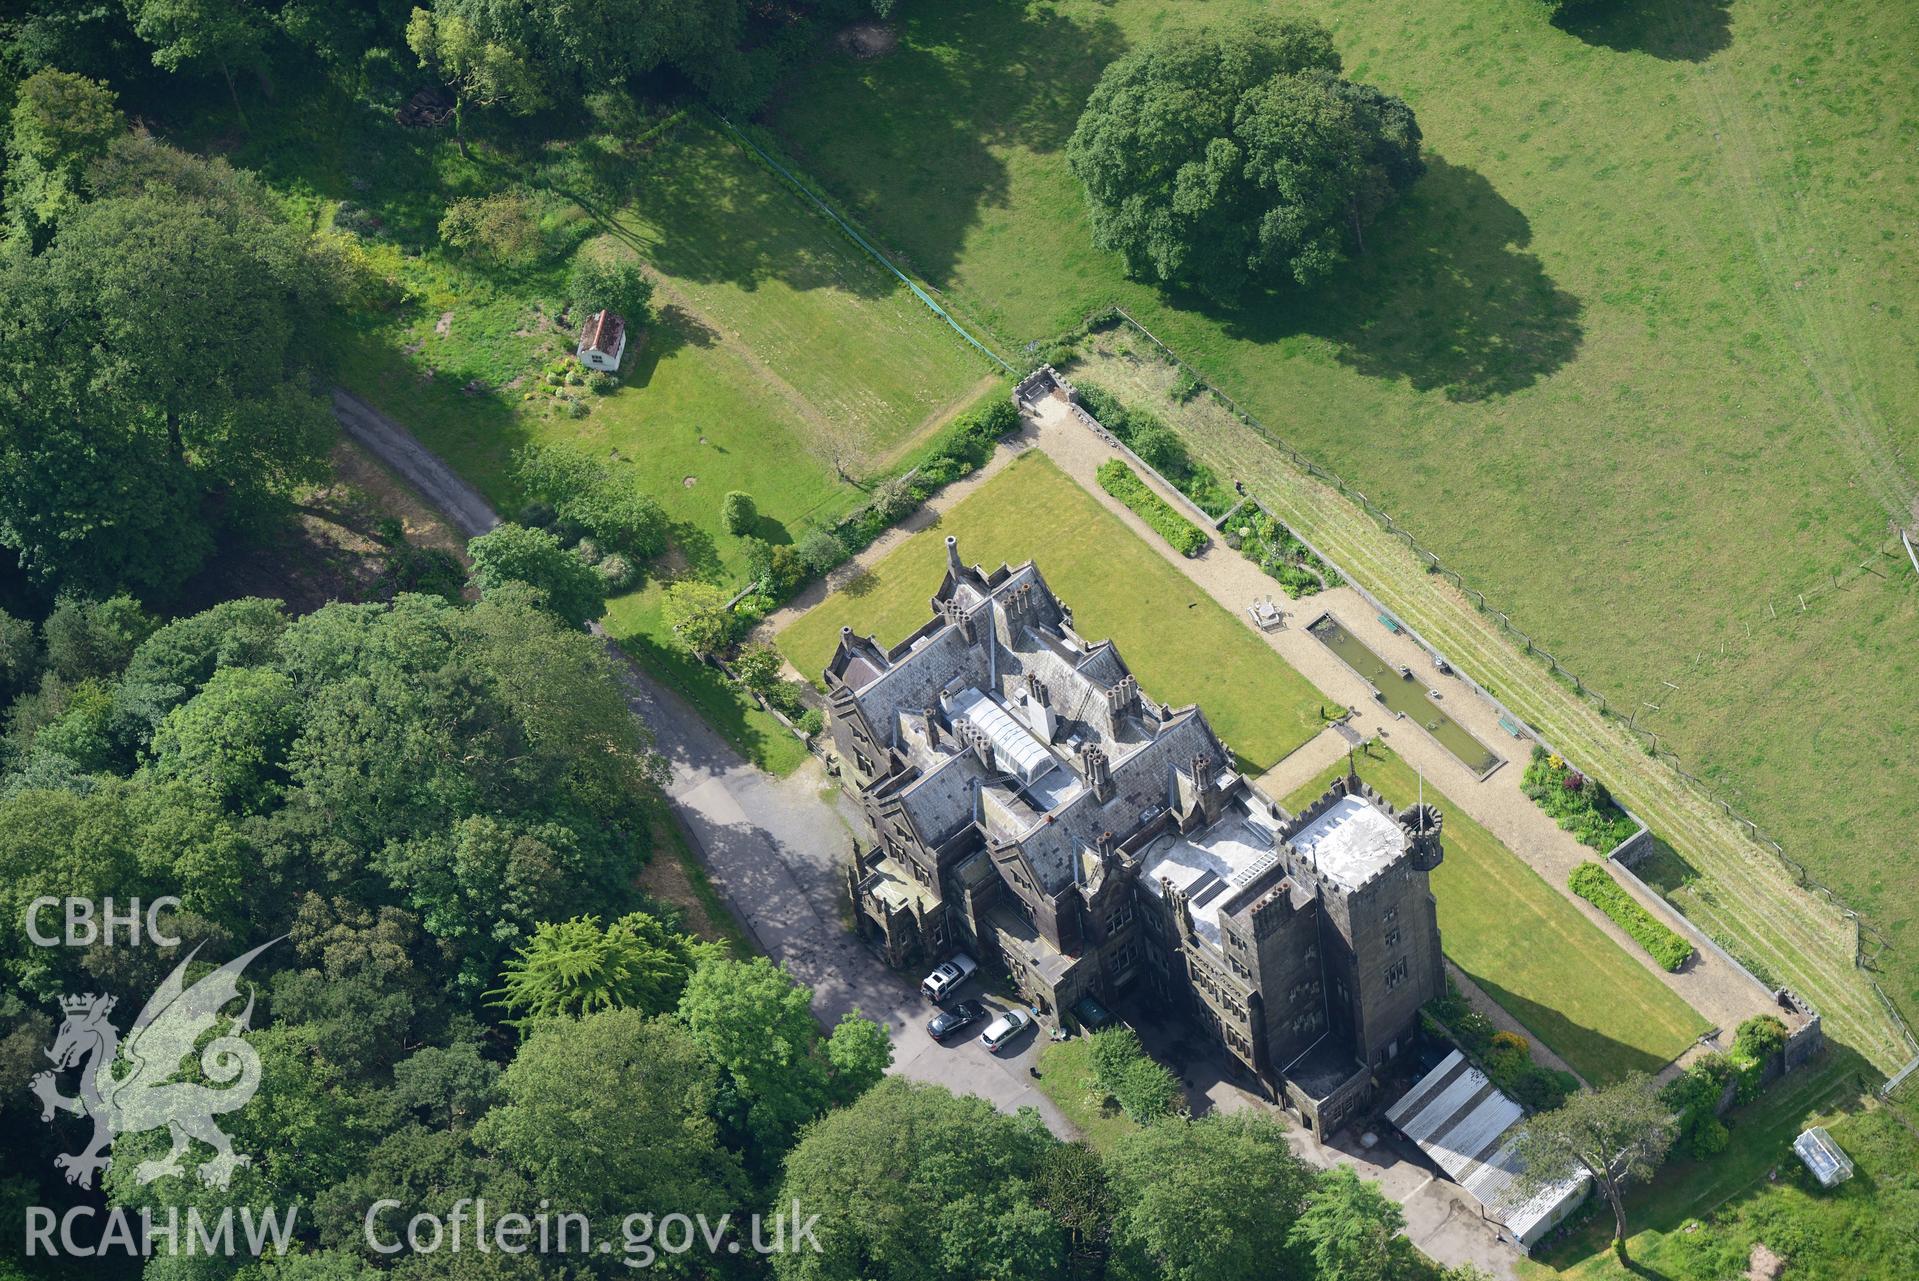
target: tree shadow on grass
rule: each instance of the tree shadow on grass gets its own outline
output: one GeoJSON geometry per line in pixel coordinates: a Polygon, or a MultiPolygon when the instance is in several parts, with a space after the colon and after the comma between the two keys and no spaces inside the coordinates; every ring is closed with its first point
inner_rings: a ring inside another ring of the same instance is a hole
{"type": "Polygon", "coordinates": [[[1460,966],[1469,978],[1543,1043],[1565,1059],[1593,1085],[1600,1085],[1634,1071],[1656,1074],[1669,1061],[1645,1050],[1616,1040],[1596,1030],[1578,1024],[1561,1011],[1506,989],[1482,974],[1477,974],[1460,966]]]}
{"type": "Polygon", "coordinates": [[[1579,299],[1556,285],[1527,247],[1532,236],[1527,218],[1476,172],[1428,154],[1428,169],[1407,199],[1372,228],[1367,252],[1326,285],[1310,293],[1275,293],[1233,311],[1184,295],[1179,303],[1212,312],[1235,339],[1268,344],[1304,332],[1336,342],[1340,361],[1371,377],[1406,380],[1418,391],[1441,391],[1452,401],[1477,401],[1522,390],[1571,361],[1584,337],[1579,299]]]}
{"type": "Polygon", "coordinates": [[[794,541],[786,525],[779,520],[764,513],[759,513],[750,532],[751,536],[755,537],[771,545],[790,545],[794,541]]]}
{"type": "Polygon", "coordinates": [[[856,566],[852,573],[836,584],[835,590],[852,599],[859,599],[871,594],[881,586],[881,579],[863,566],[856,566]]]}
{"type": "Polygon", "coordinates": [[[1556,17],[1553,24],[1587,43],[1623,52],[1643,52],[1667,61],[1702,61],[1731,45],[1730,0],[1590,0],[1573,5],[1556,17]]]}
{"type": "Polygon", "coordinates": [[[687,521],[677,521],[670,525],[669,540],[683,559],[687,568],[684,576],[717,583],[726,581],[727,572],[715,539],[709,532],[687,521]]]}
{"type": "Polygon", "coordinates": [[[943,0],[938,6],[915,6],[904,15],[898,51],[867,64],[814,67],[791,83],[764,115],[779,127],[783,141],[813,172],[832,175],[835,193],[906,241],[903,255],[920,274],[941,285],[948,283],[982,207],[1004,206],[1010,198],[1007,165],[994,148],[1017,147],[1048,154],[1064,147],[1103,68],[1126,51],[1126,39],[1114,21],[1070,16],[1043,5],[1026,8],[999,0],[943,0]]]}
{"type": "Polygon", "coordinates": [[[718,343],[720,335],[697,317],[674,304],[660,309],[645,331],[642,339],[626,366],[622,382],[636,388],[643,388],[649,385],[659,364],[684,348],[709,349],[718,343]]]}

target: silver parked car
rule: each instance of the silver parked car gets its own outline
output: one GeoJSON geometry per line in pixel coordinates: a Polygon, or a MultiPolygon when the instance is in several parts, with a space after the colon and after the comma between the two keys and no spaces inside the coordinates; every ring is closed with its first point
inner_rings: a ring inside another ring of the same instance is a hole
{"type": "Polygon", "coordinates": [[[1033,1022],[1027,1013],[1018,1009],[1012,1009],[1003,1013],[986,1028],[979,1038],[980,1044],[994,1054],[1033,1022]]]}

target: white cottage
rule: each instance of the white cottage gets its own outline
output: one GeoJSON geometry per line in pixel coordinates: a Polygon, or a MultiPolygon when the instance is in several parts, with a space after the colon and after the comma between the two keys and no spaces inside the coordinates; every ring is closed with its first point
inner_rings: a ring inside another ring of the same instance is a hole
{"type": "Polygon", "coordinates": [[[581,363],[589,368],[609,372],[617,372],[624,354],[626,335],[623,317],[604,309],[593,315],[586,324],[576,353],[581,363]]]}

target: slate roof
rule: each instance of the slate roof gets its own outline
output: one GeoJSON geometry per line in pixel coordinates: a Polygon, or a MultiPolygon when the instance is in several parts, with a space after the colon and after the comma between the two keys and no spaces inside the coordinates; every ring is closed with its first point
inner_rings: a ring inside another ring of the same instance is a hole
{"type": "Polygon", "coordinates": [[[1045,893],[1054,894],[1073,882],[1081,851],[1094,848],[1106,832],[1122,840],[1139,827],[1144,815],[1177,805],[1196,756],[1207,756],[1223,771],[1231,757],[1196,707],[1166,712],[1131,689],[1131,674],[1113,644],[1082,639],[1032,562],[994,572],[952,567],[931,603],[936,621],[889,652],[862,638],[845,638],[828,672],[849,690],[874,733],[900,751],[914,777],[891,788],[923,839],[939,843],[973,822],[992,845],[1019,844],[1045,893]],[[1105,752],[1113,790],[1103,803],[1086,783],[1080,750],[1089,744],[1105,752]],[[1027,723],[1031,704],[1043,701],[1055,722],[1049,739],[1027,723]],[[991,768],[965,737],[975,729],[993,744],[991,768]],[[1113,691],[1123,684],[1124,709],[1115,715],[1113,691]],[[955,613],[971,624],[969,639],[955,613]]]}
{"type": "Polygon", "coordinates": [[[624,326],[623,316],[607,310],[601,310],[593,315],[587,322],[581,338],[581,347],[586,350],[600,352],[610,356],[618,351],[623,336],[624,326]]]}

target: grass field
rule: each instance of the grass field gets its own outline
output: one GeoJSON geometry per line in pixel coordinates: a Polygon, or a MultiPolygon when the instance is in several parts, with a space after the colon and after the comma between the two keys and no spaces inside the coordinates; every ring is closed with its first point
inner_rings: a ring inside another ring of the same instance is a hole
{"type": "MultiPolygon", "coordinates": [[[[1431,877],[1445,954],[1488,994],[1591,1083],[1606,1083],[1634,1070],[1654,1072],[1679,1055],[1707,1028],[1705,1020],[1500,842],[1433,787],[1427,785],[1424,797],[1443,811],[1445,859],[1431,877]]],[[[1397,806],[1414,802],[1422,789],[1412,768],[1376,743],[1357,762],[1361,777],[1397,806]]],[[[1280,802],[1292,812],[1302,810],[1347,768],[1342,762],[1280,802]]]]}
{"type": "MultiPolygon", "coordinates": [[[[559,260],[502,277],[435,251],[388,261],[414,293],[414,301],[389,316],[367,317],[358,341],[347,344],[347,382],[406,422],[509,512],[517,499],[510,474],[513,451],[525,442],[576,444],[630,472],[634,486],[655,496],[679,525],[679,549],[691,569],[719,578],[737,565],[736,544],[718,525],[719,501],[731,489],[752,493],[763,517],[757,535],[782,542],[804,523],[829,520],[862,501],[864,491],[844,480],[898,464],[935,425],[978,394],[988,374],[982,360],[893,279],[703,118],[696,114],[668,128],[649,146],[627,156],[629,201],[613,212],[573,186],[574,166],[554,164],[532,171],[549,188],[551,238],[566,243],[603,231],[631,244],[656,277],[658,320],[630,346],[617,393],[587,398],[586,418],[565,418],[543,397],[524,400],[542,362],[571,350],[572,334],[553,325],[563,273],[559,260]]],[[[487,180],[454,158],[437,157],[450,173],[445,198],[487,180]]]]}
{"type": "MultiPolygon", "coordinates": [[[[827,57],[779,99],[768,120],[811,174],[1006,346],[1056,333],[1096,306],[1117,300],[1301,449],[1348,476],[1592,684],[1622,703],[1661,702],[1653,722],[1696,771],[1734,788],[1738,803],[1900,941],[1919,893],[1919,867],[1898,858],[1915,811],[1911,790],[1890,783],[1919,714],[1919,672],[1900,645],[1918,619],[1909,566],[1822,599],[1799,623],[1768,627],[1804,593],[1886,545],[1888,517],[1908,517],[1915,490],[1906,462],[1919,422],[1898,409],[1919,399],[1910,339],[1919,279],[1909,268],[1919,177],[1909,152],[1919,110],[1905,64],[1919,36],[1914,6],[1632,0],[1570,27],[1550,25],[1532,0],[1471,0],[1452,6],[1308,0],[1292,8],[1326,19],[1353,75],[1405,97],[1418,113],[1433,164],[1410,200],[1369,235],[1370,258],[1320,294],[1220,311],[1136,285],[1092,247],[1062,148],[1100,66],[1161,26],[1220,19],[1261,7],[1248,0],[1068,0],[1022,7],[956,0],[903,14],[901,51],[866,63],[827,57]],[[1687,691],[1669,712],[1659,696],[1669,679],[1687,691]]],[[[1919,1007],[1919,938],[1886,956],[1888,986],[1909,1011],[1919,1007]]]]}
{"type": "Polygon", "coordinates": [[[859,505],[867,491],[849,480],[908,465],[934,428],[998,385],[981,359],[892,277],[698,113],[632,129],[643,145],[601,133],[555,141],[500,133],[462,158],[445,134],[402,129],[362,104],[338,100],[325,111],[288,106],[268,112],[234,159],[260,170],[291,208],[319,228],[350,229],[375,274],[389,277],[392,297],[358,307],[330,338],[339,379],[408,426],[511,516],[521,501],[511,473],[514,451],[529,443],[574,445],[613,465],[661,503],[674,524],[673,550],[644,589],[609,606],[607,629],[658,676],[680,690],[746,755],[775,773],[793,769],[806,753],[770,716],[747,704],[714,672],[674,652],[658,617],[658,576],[688,574],[732,584],[742,568],[741,542],[720,527],[719,504],[730,489],[751,493],[761,514],[754,535],[782,543],[859,505]],[[577,419],[561,415],[539,379],[540,366],[572,351],[574,332],[558,323],[568,253],[596,233],[631,244],[656,278],[656,320],[630,343],[618,392],[584,398],[589,413],[577,419]],[[479,267],[438,244],[437,222],[448,201],[522,184],[539,205],[546,256],[514,269],[479,267]]]}
{"type": "Polygon", "coordinates": [[[695,116],[655,156],[630,205],[612,220],[659,277],[664,291],[718,329],[700,338],[740,348],[766,386],[780,394],[787,423],[824,459],[840,458],[847,470],[863,475],[888,464],[990,373],[988,364],[917,299],[730,139],[695,116]]]}
{"type": "Polygon", "coordinates": [[[1320,692],[1142,541],[1038,451],[1029,451],[850,586],[833,595],[778,634],[777,644],[799,670],[815,678],[832,655],[842,624],[891,646],[927,620],[929,601],[944,571],[944,536],[955,535],[964,559],[989,567],[1035,559],[1051,588],[1074,609],[1075,627],[1089,639],[1113,638],[1148,696],[1177,705],[1199,703],[1223,741],[1255,772],[1262,771],[1318,732],[1320,692]]]}
{"type": "Polygon", "coordinates": [[[1612,1218],[1602,1211],[1521,1269],[1527,1281],[1628,1281],[1635,1276],[1677,1281],[1715,1281],[1744,1276],[1753,1243],[1763,1243],[1788,1262],[1787,1276],[1829,1281],[1891,1281],[1919,1274],[1919,1137],[1890,1108],[1865,1102],[1859,1085],[1872,1070],[1852,1055],[1831,1055],[1825,1062],[1780,1081],[1757,1102],[1728,1116],[1731,1140],[1727,1150],[1706,1163],[1677,1159],[1629,1198],[1630,1251],[1641,1271],[1621,1269],[1607,1248],[1612,1218]],[[1858,1167],[1854,1179],[1829,1192],[1817,1190],[1789,1149],[1793,1137],[1812,1124],[1825,1124],[1858,1167]]]}

